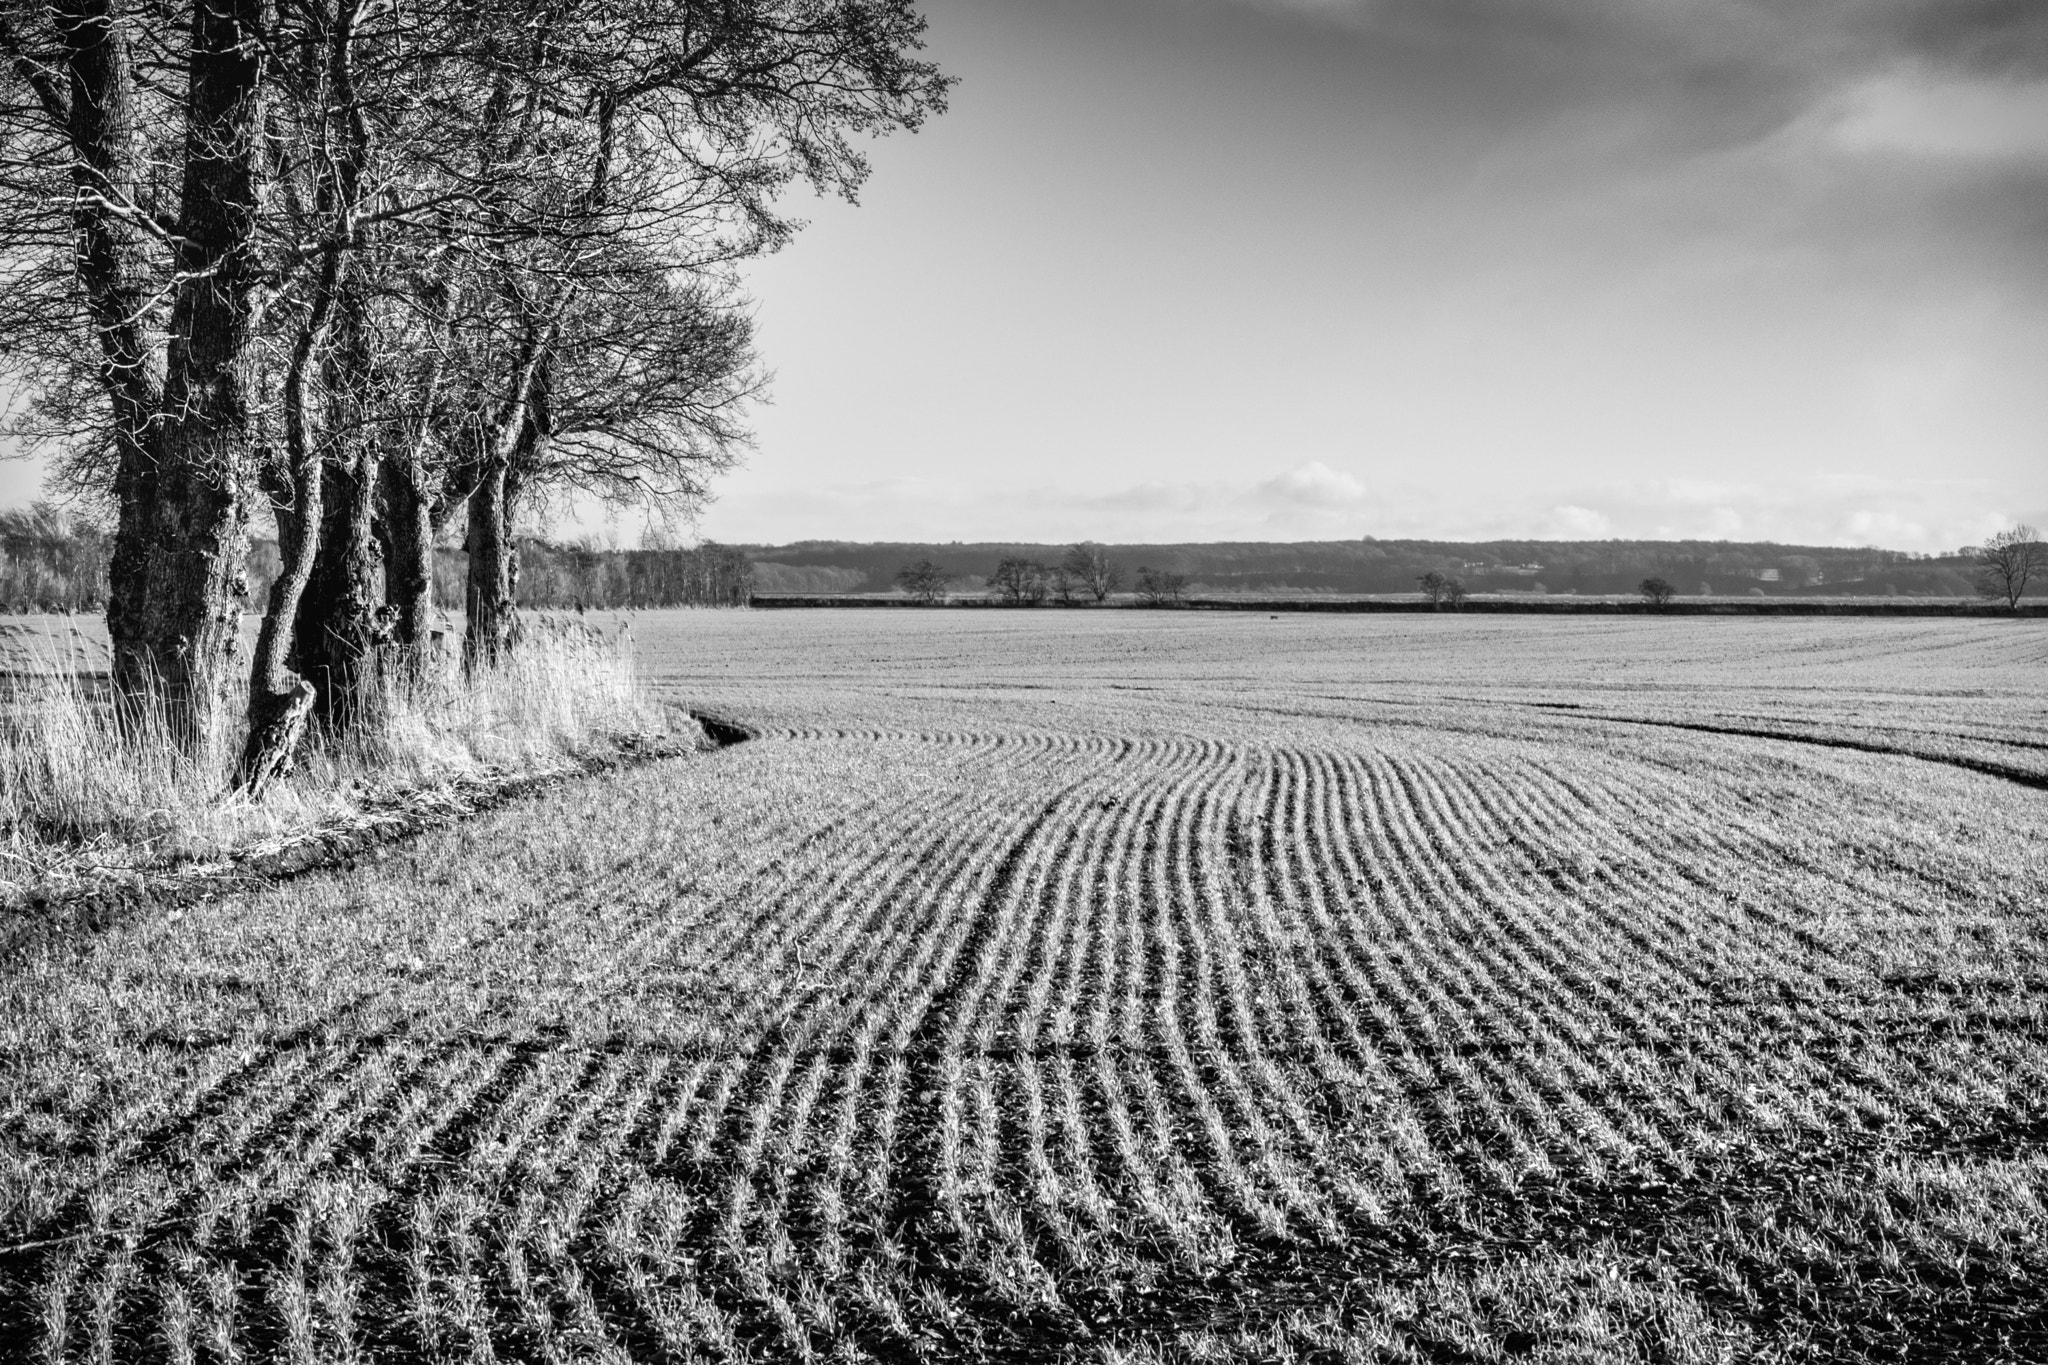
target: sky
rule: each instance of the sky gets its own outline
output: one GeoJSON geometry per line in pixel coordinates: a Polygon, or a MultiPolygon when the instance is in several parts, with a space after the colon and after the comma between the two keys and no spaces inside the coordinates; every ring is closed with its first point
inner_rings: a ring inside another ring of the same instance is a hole
{"type": "MultiPolygon", "coordinates": [[[[715,540],[1118,540],[1707,537],[1944,550],[2048,513],[2048,10],[2035,0],[931,0],[928,54],[959,80],[949,110],[916,133],[877,140],[859,206],[805,199],[806,231],[747,275],[772,386],[745,468],[723,478],[696,531],[715,540]]],[[[27,496],[32,470],[0,470],[0,498],[27,496]]]]}

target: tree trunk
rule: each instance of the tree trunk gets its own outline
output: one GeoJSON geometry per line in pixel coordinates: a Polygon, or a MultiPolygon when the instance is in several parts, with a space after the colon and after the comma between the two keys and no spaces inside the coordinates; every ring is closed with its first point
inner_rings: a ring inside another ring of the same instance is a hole
{"type": "Polygon", "coordinates": [[[396,666],[413,679],[424,675],[431,643],[436,541],[444,520],[453,514],[461,470],[430,470],[428,452],[435,433],[435,416],[445,371],[446,335],[452,327],[453,292],[438,282],[424,291],[435,307],[433,358],[415,397],[418,411],[402,446],[380,461],[379,516],[375,519],[384,554],[385,600],[396,666]]]}
{"type": "Polygon", "coordinates": [[[319,531],[319,550],[307,590],[299,605],[295,669],[316,684],[320,698],[317,709],[322,721],[337,732],[345,732],[361,719],[377,651],[390,637],[383,555],[375,524],[381,460],[366,446],[350,465],[330,458],[323,467],[323,516],[319,531]]]}
{"type": "Polygon", "coordinates": [[[263,0],[213,0],[194,7],[180,223],[180,278],[174,294],[154,501],[143,562],[140,607],[129,616],[133,658],[161,676],[170,726],[188,750],[196,751],[225,728],[231,691],[236,684],[248,516],[244,488],[251,462],[246,387],[253,291],[257,284],[253,229],[259,144],[263,0]]]}
{"type": "Polygon", "coordinates": [[[360,408],[370,371],[362,289],[351,277],[356,210],[369,149],[354,86],[353,47],[357,5],[339,3],[327,34],[324,148],[331,173],[319,181],[314,202],[333,232],[322,252],[320,275],[293,351],[285,398],[286,436],[302,506],[292,594],[274,595],[264,634],[270,650],[254,678],[248,772],[257,775],[290,763],[289,751],[274,757],[258,750],[261,744],[295,745],[309,703],[335,731],[345,729],[362,715],[366,675],[382,630],[381,554],[373,532],[377,478],[375,445],[361,438],[360,408]],[[316,370],[323,379],[325,432],[314,432],[308,382],[316,370]],[[297,718],[276,728],[256,726],[257,713],[297,718]],[[353,437],[357,449],[351,459],[345,445],[353,437]]]}
{"type": "Polygon", "coordinates": [[[513,510],[505,463],[493,460],[486,468],[468,501],[467,572],[465,607],[467,618],[464,645],[464,666],[466,671],[498,664],[508,657],[519,635],[515,596],[517,581],[517,550],[511,539],[513,510]]]}
{"type": "MultiPolygon", "coordinates": [[[[268,606],[260,627],[252,678],[248,731],[238,773],[238,785],[260,800],[274,781],[289,772],[315,700],[315,687],[288,666],[293,626],[305,587],[313,574],[323,513],[324,490],[318,457],[307,452],[301,427],[292,469],[273,491],[282,566],[270,589],[268,606]]],[[[302,373],[295,371],[288,383],[287,402],[303,402],[302,373]]]]}
{"type": "Polygon", "coordinates": [[[375,525],[382,539],[385,608],[389,622],[389,634],[399,668],[416,673],[424,666],[431,633],[435,533],[432,503],[419,486],[419,470],[404,458],[388,458],[380,462],[380,511],[375,525]]]}
{"type": "MultiPolygon", "coordinates": [[[[117,522],[110,567],[107,612],[115,685],[130,696],[144,692],[154,668],[139,643],[146,588],[149,540],[157,492],[156,453],[151,447],[151,428],[162,394],[146,323],[149,240],[118,208],[139,203],[141,141],[136,123],[136,91],[126,32],[114,0],[63,0],[51,9],[63,57],[62,84],[48,71],[23,65],[21,71],[54,121],[61,123],[72,150],[71,177],[75,189],[76,273],[100,350],[100,380],[110,399],[117,522]]],[[[7,47],[20,53],[10,32],[7,47]]]]}
{"type": "Polygon", "coordinates": [[[545,386],[545,360],[553,328],[536,324],[529,326],[515,362],[507,398],[474,456],[478,476],[469,497],[464,671],[503,662],[517,641],[518,631],[515,596],[518,572],[517,549],[511,542],[521,470],[528,467],[545,434],[535,419],[535,397],[545,386]]]}

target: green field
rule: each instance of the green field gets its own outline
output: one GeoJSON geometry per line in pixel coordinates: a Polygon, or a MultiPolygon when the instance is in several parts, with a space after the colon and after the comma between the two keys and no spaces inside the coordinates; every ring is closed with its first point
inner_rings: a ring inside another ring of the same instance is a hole
{"type": "Polygon", "coordinates": [[[710,611],[633,617],[640,661],[674,701],[746,728],[746,743],[606,774],[423,836],[372,861],[58,937],[9,912],[0,1039],[0,1358],[50,1361],[1235,1360],[2048,1360],[2048,626],[2042,622],[1196,615],[1189,613],[710,611]]]}

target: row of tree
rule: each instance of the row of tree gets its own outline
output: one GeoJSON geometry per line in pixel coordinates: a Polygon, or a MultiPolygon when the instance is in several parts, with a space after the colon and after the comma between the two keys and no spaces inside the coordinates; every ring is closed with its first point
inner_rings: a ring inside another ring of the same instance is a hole
{"type": "Polygon", "coordinates": [[[559,609],[646,609],[681,606],[746,607],[752,599],[753,582],[751,561],[734,548],[708,542],[691,549],[600,550],[584,546],[558,546],[536,538],[521,538],[518,601],[520,607],[559,609]]]}
{"type": "MultiPolygon", "coordinates": [[[[1004,556],[983,580],[990,599],[1008,606],[1039,606],[1053,601],[1063,605],[1104,602],[1125,586],[1125,571],[1100,544],[1085,542],[1070,546],[1056,565],[1021,556],[1004,556]]],[[[953,576],[945,567],[926,557],[903,566],[896,575],[897,587],[918,601],[934,604],[945,599],[953,576]]],[[[1140,566],[1131,582],[1138,596],[1149,605],[1172,605],[1184,599],[1188,581],[1186,575],[1140,566]]]]}
{"type": "Polygon", "coordinates": [[[111,542],[105,532],[88,518],[71,514],[45,501],[24,509],[0,509],[0,609],[17,613],[33,611],[64,612],[97,611],[104,606],[111,542]]]}
{"type": "MultiPolygon", "coordinates": [[[[1880,549],[1681,541],[1528,541],[1450,542],[1367,540],[1323,542],[1105,545],[1105,552],[1120,561],[1184,575],[1202,591],[1218,593],[1318,592],[1377,595],[1415,591],[1418,577],[1431,571],[1458,578],[1474,593],[1535,592],[1609,595],[1632,592],[1645,576],[1661,576],[1693,593],[1709,582],[1716,593],[1772,596],[1813,594],[1967,596],[1974,592],[1971,554],[1920,555],[1880,549]]],[[[744,546],[759,566],[808,581],[791,592],[862,592],[886,589],[902,565],[926,558],[946,564],[955,580],[984,578],[1007,556],[1056,564],[1067,547],[1015,542],[863,544],[813,541],[777,546],[744,546]]]]}
{"type": "Polygon", "coordinates": [[[510,530],[521,507],[576,493],[687,509],[744,444],[743,410],[762,382],[735,264],[784,243],[796,226],[778,207],[794,181],[850,196],[867,171],[854,136],[915,125],[943,104],[947,81],[916,55],[924,25],[907,0],[474,0],[455,6],[358,0],[0,0],[0,48],[10,93],[0,104],[0,363],[33,401],[17,415],[17,435],[58,447],[62,476],[110,510],[108,617],[117,687],[161,696],[173,731],[192,744],[218,729],[246,686],[250,727],[242,780],[258,788],[285,764],[312,707],[339,728],[375,653],[413,657],[425,642],[436,536],[465,521],[467,659],[487,663],[514,645],[518,562],[510,530]],[[251,522],[275,518],[280,559],[249,673],[236,646],[251,522]]]}
{"type": "MultiPolygon", "coordinates": [[[[707,542],[695,548],[612,549],[583,544],[557,544],[537,536],[520,535],[516,543],[516,606],[521,609],[651,609],[669,607],[743,607],[751,604],[754,588],[752,562],[734,548],[707,542]]],[[[435,553],[430,601],[437,610],[461,610],[466,594],[467,554],[444,546],[435,553]]],[[[275,541],[258,540],[252,548],[250,576],[259,595],[265,594],[282,567],[275,541]]]]}
{"type": "MultiPolygon", "coordinates": [[[[1036,606],[1052,601],[1069,606],[1085,600],[1104,601],[1123,584],[1123,573],[1101,545],[1084,543],[1073,545],[1055,567],[1024,556],[1004,556],[984,582],[992,599],[1009,606],[1036,606]]],[[[1979,594],[2015,607],[2032,581],[2048,578],[2048,546],[2033,528],[2022,524],[1964,552],[1974,564],[1974,583],[1979,594]]],[[[925,557],[903,567],[895,577],[899,588],[918,600],[932,604],[945,599],[952,575],[935,561],[925,557]]],[[[1149,605],[1171,605],[1184,599],[1187,576],[1141,566],[1136,575],[1137,595],[1149,605]]],[[[1460,577],[1431,569],[1415,578],[1422,595],[1436,609],[1461,606],[1470,593],[1460,577]]],[[[1652,608],[1666,607],[1678,594],[1678,588],[1662,575],[1650,575],[1637,583],[1636,592],[1652,608]]]]}

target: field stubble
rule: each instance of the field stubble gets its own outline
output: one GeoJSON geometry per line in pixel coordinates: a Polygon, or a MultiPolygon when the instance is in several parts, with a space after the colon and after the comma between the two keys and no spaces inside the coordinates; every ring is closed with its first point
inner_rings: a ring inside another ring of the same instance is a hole
{"type": "Polygon", "coordinates": [[[754,734],[722,753],[625,771],[425,839],[378,862],[24,951],[0,998],[0,1345],[40,1360],[1191,1359],[2038,1359],[2048,1355],[2048,866],[2047,629],[2008,622],[1436,620],[794,612],[672,614],[638,626],[641,654],[673,696],[754,734]]]}

